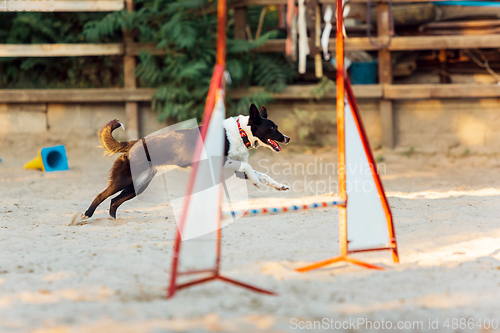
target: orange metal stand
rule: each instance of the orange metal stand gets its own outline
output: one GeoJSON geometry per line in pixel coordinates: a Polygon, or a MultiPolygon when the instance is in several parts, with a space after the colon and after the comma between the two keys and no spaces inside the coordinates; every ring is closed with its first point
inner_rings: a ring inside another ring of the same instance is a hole
{"type": "MultiPolygon", "coordinates": [[[[187,188],[187,194],[178,226],[178,231],[176,235],[170,280],[170,284],[167,290],[167,298],[171,298],[175,295],[176,291],[182,289],[195,285],[211,281],[218,280],[249,289],[253,291],[270,295],[275,295],[275,293],[240,282],[220,275],[221,239],[221,214],[218,218],[217,243],[217,249],[215,266],[213,269],[183,272],[178,271],[180,251],[182,242],[181,235],[186,218],[189,204],[190,196],[194,188],[195,176],[197,172],[198,165],[196,162],[193,167],[187,188]],[[193,275],[196,274],[211,274],[207,277],[204,277],[181,284],[177,284],[177,277],[183,275],[193,275]]],[[[207,134],[210,121],[215,106],[217,93],[220,89],[224,89],[225,85],[224,73],[226,60],[226,10],[227,12],[226,0],[218,0],[217,5],[217,14],[218,20],[217,27],[218,33],[216,62],[207,97],[202,124],[204,125],[201,130],[201,142],[198,142],[194,155],[195,159],[201,155],[202,146],[207,134]]]]}
{"type": "Polygon", "coordinates": [[[370,269],[375,269],[382,270],[385,268],[370,264],[348,256],[348,254],[356,252],[363,252],[383,250],[392,250],[394,263],[399,261],[391,211],[387,201],[383,187],[376,171],[376,167],[364,129],[360,119],[359,111],[345,68],[343,24],[343,6],[342,1],[338,0],[336,10],[337,14],[336,41],[337,81],[337,117],[338,151],[338,172],[339,194],[340,198],[346,202],[346,206],[339,206],[339,232],[340,254],[339,256],[316,262],[312,264],[295,269],[299,272],[305,272],[321,268],[331,264],[343,261],[370,269]],[[349,251],[348,247],[347,228],[347,206],[349,203],[346,191],[346,177],[345,168],[346,164],[345,143],[345,97],[347,97],[348,102],[354,112],[356,124],[361,135],[361,139],[365,148],[365,152],[371,165],[372,171],[384,209],[388,223],[389,235],[391,244],[389,247],[373,249],[365,249],[361,251],[349,251]]]}

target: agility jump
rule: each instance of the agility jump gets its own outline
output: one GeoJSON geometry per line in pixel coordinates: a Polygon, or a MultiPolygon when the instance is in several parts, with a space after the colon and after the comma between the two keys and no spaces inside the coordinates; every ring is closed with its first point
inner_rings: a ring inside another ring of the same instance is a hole
{"type": "MultiPolygon", "coordinates": [[[[222,163],[212,163],[214,183],[219,184],[208,191],[201,191],[198,185],[202,176],[196,163],[191,172],[175,242],[168,298],[173,297],[177,290],[209,281],[220,280],[258,292],[274,295],[273,292],[259,288],[220,275],[221,243],[221,222],[237,215],[261,215],[271,213],[284,213],[302,210],[337,206],[339,210],[339,231],[340,255],[295,269],[299,272],[305,272],[343,261],[371,269],[384,269],[382,267],[367,263],[351,257],[352,253],[387,250],[391,252],[395,263],[399,262],[397,246],[392,215],[376,166],[362,122],[359,111],[344,65],[343,5],[341,1],[337,1],[336,49],[337,69],[337,124],[338,146],[338,173],[339,195],[327,202],[279,207],[264,207],[245,210],[221,212],[221,206],[223,194],[222,176],[222,163]],[[215,232],[207,233],[200,242],[182,241],[192,231],[196,221],[203,221],[204,226],[211,226],[215,232]],[[177,280],[194,275],[203,275],[195,280],[189,279],[181,283],[177,280]]],[[[217,0],[218,27],[217,58],[204,111],[201,135],[195,150],[194,161],[200,160],[205,148],[207,156],[222,156],[223,140],[215,134],[221,128],[225,110],[224,105],[226,31],[226,0],[217,0]]]]}
{"type": "Polygon", "coordinates": [[[331,201],[325,201],[299,205],[292,205],[276,207],[262,207],[250,209],[237,210],[233,211],[222,211],[222,217],[223,221],[231,219],[232,217],[241,216],[243,217],[248,216],[257,216],[261,215],[294,212],[310,210],[332,207],[337,206],[344,206],[346,202],[338,198],[331,201]]]}

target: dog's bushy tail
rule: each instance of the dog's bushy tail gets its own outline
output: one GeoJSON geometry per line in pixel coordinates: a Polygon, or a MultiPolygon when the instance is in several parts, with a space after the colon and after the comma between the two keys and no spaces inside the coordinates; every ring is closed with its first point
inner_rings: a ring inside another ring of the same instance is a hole
{"type": "Polygon", "coordinates": [[[115,119],[106,124],[103,128],[99,130],[98,135],[104,149],[105,150],[104,155],[110,156],[117,153],[124,153],[128,152],[137,141],[129,141],[123,142],[115,140],[112,134],[113,131],[122,125],[119,120],[115,119]]]}

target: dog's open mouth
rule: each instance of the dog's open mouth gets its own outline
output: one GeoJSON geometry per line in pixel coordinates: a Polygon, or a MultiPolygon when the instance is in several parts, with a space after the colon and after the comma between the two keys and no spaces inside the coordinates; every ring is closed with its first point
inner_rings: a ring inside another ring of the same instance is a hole
{"type": "Polygon", "coordinates": [[[270,146],[277,152],[280,152],[281,150],[281,148],[278,143],[277,144],[274,140],[268,139],[267,141],[270,146]]]}

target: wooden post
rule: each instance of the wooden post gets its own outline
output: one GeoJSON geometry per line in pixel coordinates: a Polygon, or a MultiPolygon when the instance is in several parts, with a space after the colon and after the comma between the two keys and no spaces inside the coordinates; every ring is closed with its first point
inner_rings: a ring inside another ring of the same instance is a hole
{"type": "MultiPolygon", "coordinates": [[[[139,111],[137,102],[126,102],[125,106],[126,116],[126,134],[128,140],[136,140],[140,138],[139,121],[139,111]]],[[[125,55],[124,58],[124,87],[127,89],[136,89],[137,87],[135,74],[134,74],[136,66],[136,60],[133,56],[125,55]]],[[[123,31],[123,40],[126,50],[127,46],[133,44],[133,37],[129,31],[123,31]]],[[[133,0],[126,0],[126,7],[129,12],[133,12],[133,0]]]]}
{"type": "Polygon", "coordinates": [[[440,63],[440,83],[443,84],[447,84],[451,83],[451,79],[449,76],[448,72],[447,51],[445,50],[441,50],[440,49],[438,58],[440,63]]]}
{"type": "Polygon", "coordinates": [[[246,33],[247,19],[247,8],[245,7],[236,7],[234,13],[234,33],[235,39],[247,39],[246,33]]]}
{"type": "Polygon", "coordinates": [[[321,14],[320,5],[316,3],[315,10],[315,46],[317,47],[314,60],[315,60],[315,74],[317,78],[321,78],[323,75],[323,68],[321,49],[321,14]]]}
{"type": "MultiPolygon", "coordinates": [[[[385,99],[380,100],[380,110],[382,133],[382,142],[383,146],[390,149],[394,148],[394,124],[393,105],[391,100],[385,99]]],[[[392,67],[391,54],[389,50],[385,49],[379,51],[378,55],[379,77],[379,83],[383,85],[388,85],[392,84],[392,67]]],[[[377,5],[377,20],[378,34],[381,38],[379,43],[385,43],[390,37],[390,32],[389,7],[387,3],[381,3],[377,5]]]]}

